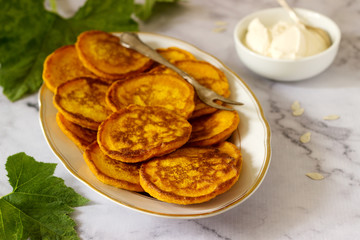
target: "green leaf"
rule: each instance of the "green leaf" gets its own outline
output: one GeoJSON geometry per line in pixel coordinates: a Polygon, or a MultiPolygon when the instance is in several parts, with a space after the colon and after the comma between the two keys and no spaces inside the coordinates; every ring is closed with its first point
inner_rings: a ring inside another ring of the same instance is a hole
{"type": "MultiPolygon", "coordinates": [[[[83,31],[96,29],[110,32],[129,31],[138,31],[138,24],[131,18],[134,13],[144,20],[150,17],[156,4],[160,2],[177,2],[177,0],[145,0],[144,4],[134,4],[134,0],[87,0],[84,6],[80,8],[76,14],[70,19],[65,19],[52,12],[44,10],[44,2],[40,0],[0,0],[0,23],[5,23],[0,25],[0,84],[3,88],[3,92],[11,101],[15,101],[28,94],[36,92],[40,87],[42,83],[42,73],[43,63],[47,55],[61,46],[75,43],[77,36],[83,31]]],[[[51,0],[52,11],[56,11],[56,5],[54,0],[51,0]]]]}
{"type": "Polygon", "coordinates": [[[48,239],[79,239],[74,228],[76,224],[69,216],[75,207],[84,205],[88,200],[75,192],[72,188],[66,186],[62,179],[53,176],[56,164],[38,162],[24,153],[19,153],[9,157],[6,164],[6,168],[10,184],[13,188],[13,192],[0,198],[0,239],[48,239]]]}
{"type": "Polygon", "coordinates": [[[32,0],[28,1],[17,0],[13,1],[0,0],[0,22],[5,23],[0,25],[0,61],[1,65],[0,72],[0,84],[3,88],[4,94],[11,100],[15,100],[26,94],[37,90],[41,83],[41,69],[38,68],[42,64],[41,60],[47,55],[43,53],[47,51],[46,36],[50,30],[56,19],[56,15],[46,12],[41,1],[32,0]]]}
{"type": "Polygon", "coordinates": [[[174,3],[178,1],[179,0],[145,0],[144,4],[136,4],[135,9],[135,15],[144,21],[148,20],[152,14],[154,9],[155,9],[155,6],[160,3],[174,3]]]}
{"type": "Polygon", "coordinates": [[[130,18],[134,10],[134,5],[133,0],[110,0],[106,1],[98,0],[88,0],[82,8],[70,19],[65,19],[44,9],[43,1],[35,0],[16,0],[12,1],[4,0],[0,0],[0,22],[5,24],[0,24],[0,84],[3,88],[3,93],[12,101],[18,100],[25,95],[32,93],[38,90],[42,83],[42,66],[46,56],[59,47],[65,45],[75,43],[77,35],[84,31],[92,29],[107,31],[134,31],[138,30],[138,24],[130,18]]]}
{"type": "Polygon", "coordinates": [[[82,32],[88,30],[93,30],[93,29],[111,32],[120,31],[138,31],[138,24],[132,19],[132,15],[134,11],[134,4],[133,0],[109,0],[105,1],[99,0],[88,0],[85,5],[81,8],[79,10],[74,17],[68,20],[69,26],[75,34],[75,37],[82,32]]]}

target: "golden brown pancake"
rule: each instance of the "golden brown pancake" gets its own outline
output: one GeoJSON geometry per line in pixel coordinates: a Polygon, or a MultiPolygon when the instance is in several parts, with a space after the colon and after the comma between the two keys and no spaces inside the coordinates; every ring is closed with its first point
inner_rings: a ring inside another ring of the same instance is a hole
{"type": "MultiPolygon", "coordinates": [[[[225,97],[229,97],[230,95],[229,85],[227,79],[225,75],[221,70],[209,63],[204,61],[188,60],[184,61],[179,61],[175,63],[179,68],[183,70],[192,76],[201,84],[208,88],[213,90],[217,93],[225,97]]],[[[217,110],[203,103],[200,99],[196,98],[195,101],[195,109],[193,113],[192,118],[193,118],[214,112],[217,110]]],[[[221,102],[217,102],[218,104],[221,102]]]]}
{"type": "Polygon", "coordinates": [[[175,63],[178,67],[186,72],[192,76],[196,79],[208,78],[213,79],[213,82],[208,82],[209,86],[213,86],[215,91],[216,90],[220,92],[218,93],[225,94],[229,94],[229,88],[227,80],[225,74],[219,69],[213,65],[208,62],[204,61],[196,60],[181,60],[183,61],[178,61],[175,63]]]}
{"type": "Polygon", "coordinates": [[[170,74],[148,74],[150,73],[140,75],[130,78],[125,81],[117,81],[112,84],[109,89],[106,96],[106,100],[108,104],[113,111],[116,111],[129,105],[134,104],[141,106],[160,106],[169,109],[186,118],[189,118],[193,111],[195,106],[194,103],[194,90],[192,86],[176,75],[170,74]]]}
{"type": "Polygon", "coordinates": [[[104,153],[112,158],[125,162],[140,162],[156,156],[160,156],[171,152],[185,144],[189,139],[191,131],[191,125],[187,120],[174,112],[162,107],[148,106],[144,107],[135,105],[131,105],[112,114],[100,125],[98,133],[97,140],[101,149],[104,153]]]}
{"type": "Polygon", "coordinates": [[[65,134],[67,136],[82,150],[86,150],[84,149],[93,142],[96,141],[97,135],[97,131],[81,127],[80,125],[71,122],[65,118],[62,114],[58,112],[56,116],[56,120],[58,125],[60,128],[65,134]]]}
{"type": "Polygon", "coordinates": [[[153,61],[139,53],[133,50],[121,46],[119,38],[109,33],[98,31],[88,31],[82,33],[79,35],[75,46],[79,57],[84,66],[97,75],[97,76],[109,79],[121,79],[130,75],[144,71],[151,66],[153,61]]]}
{"type": "Polygon", "coordinates": [[[83,65],[79,59],[74,45],[68,45],[59,48],[52,53],[46,58],[44,62],[43,75],[43,79],[47,87],[53,92],[55,92],[56,87],[62,83],[75,78],[82,77],[95,77],[95,75],[86,68],[83,65]]]}
{"type": "Polygon", "coordinates": [[[183,49],[175,47],[170,47],[168,48],[160,48],[156,50],[159,53],[166,59],[170,62],[173,62],[181,60],[195,60],[196,58],[189,52],[183,49]]]}
{"type": "Polygon", "coordinates": [[[184,147],[179,149],[174,152],[164,156],[154,158],[142,164],[140,171],[140,183],[144,190],[152,196],[162,201],[179,204],[192,204],[205,202],[228,190],[235,184],[239,177],[242,164],[241,151],[233,144],[228,142],[224,142],[215,147],[184,147]]]}
{"type": "Polygon", "coordinates": [[[85,78],[80,78],[68,81],[58,86],[54,96],[54,105],[62,115],[63,114],[66,119],[83,127],[96,130],[100,124],[111,112],[111,110],[107,108],[105,101],[105,95],[109,85],[97,79],[85,78]]]}
{"type": "MultiPolygon", "coordinates": [[[[225,97],[229,97],[230,95],[229,85],[227,79],[225,75],[221,70],[209,63],[204,61],[194,60],[182,60],[174,62],[175,65],[196,79],[199,83],[221,95],[225,97]]],[[[193,118],[212,113],[216,111],[216,109],[209,106],[202,102],[196,95],[195,98],[195,108],[191,118],[193,118]]],[[[160,65],[149,71],[152,73],[161,73],[176,74],[173,70],[169,69],[162,65],[160,65]]],[[[217,101],[218,105],[222,102],[217,101]]]]}
{"type": "Polygon", "coordinates": [[[120,188],[128,190],[141,192],[143,190],[139,182],[139,174],[140,164],[133,164],[125,163],[112,159],[104,154],[100,149],[96,141],[86,149],[83,155],[86,162],[90,169],[93,173],[101,182],[120,188]]]}
{"type": "Polygon", "coordinates": [[[219,110],[214,113],[202,116],[191,120],[192,130],[191,136],[187,144],[190,146],[209,146],[223,141],[227,139],[237,127],[240,121],[238,113],[234,111],[219,110]]]}
{"type": "MultiPolygon", "coordinates": [[[[214,108],[209,106],[201,101],[199,97],[196,94],[195,98],[194,103],[195,101],[195,108],[191,117],[191,118],[195,118],[209,114],[213,113],[217,111],[218,110],[214,108]]],[[[200,79],[197,79],[197,81],[201,83],[203,85],[213,90],[219,94],[219,92],[215,91],[210,85],[214,80],[210,78],[204,78],[200,79]]],[[[222,105],[222,102],[216,100],[215,103],[222,105]]],[[[220,94],[220,95],[224,96],[224,94],[220,94]]],[[[226,96],[227,98],[230,94],[227,96],[226,96]]]]}

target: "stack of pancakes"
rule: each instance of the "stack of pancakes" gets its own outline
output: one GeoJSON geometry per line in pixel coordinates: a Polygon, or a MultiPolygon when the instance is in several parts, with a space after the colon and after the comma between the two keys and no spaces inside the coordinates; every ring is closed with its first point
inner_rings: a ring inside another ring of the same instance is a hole
{"type": "MultiPolygon", "coordinates": [[[[217,110],[206,105],[199,100],[192,86],[171,70],[130,49],[121,46],[117,37],[103,31],[88,31],[79,35],[76,44],[59,48],[47,57],[44,63],[43,79],[47,87],[54,92],[54,104],[58,111],[56,119],[60,128],[84,153],[84,159],[91,170],[100,181],[116,187],[139,192],[145,191],[155,198],[169,203],[190,204],[205,202],[230,189],[239,178],[242,164],[241,152],[234,144],[225,141],[237,127],[240,120],[236,111],[217,110]]],[[[177,66],[191,75],[203,85],[226,97],[230,95],[229,87],[225,74],[219,69],[207,62],[198,60],[190,52],[174,47],[157,50],[160,54],[177,66]]]]}

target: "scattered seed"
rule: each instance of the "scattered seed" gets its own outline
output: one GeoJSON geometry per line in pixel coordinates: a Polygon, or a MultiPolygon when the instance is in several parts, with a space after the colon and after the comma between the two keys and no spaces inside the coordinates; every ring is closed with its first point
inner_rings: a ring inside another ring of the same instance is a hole
{"type": "Polygon", "coordinates": [[[310,142],[311,136],[311,132],[307,132],[300,137],[300,141],[303,143],[307,143],[310,142]]]}
{"type": "Polygon", "coordinates": [[[224,27],[217,27],[219,28],[215,28],[211,31],[215,32],[219,32],[217,33],[222,32],[223,32],[227,29],[224,27]]]}
{"type": "Polygon", "coordinates": [[[304,112],[304,108],[302,108],[299,102],[300,101],[294,101],[292,105],[291,106],[293,116],[301,116],[304,112]]]}
{"type": "Polygon", "coordinates": [[[228,22],[222,21],[216,21],[215,24],[215,26],[223,26],[228,25],[228,22]]]}
{"type": "Polygon", "coordinates": [[[292,114],[295,116],[301,116],[304,112],[304,108],[300,108],[292,111],[294,112],[292,114]]]}
{"type": "Polygon", "coordinates": [[[306,176],[314,180],[320,180],[324,179],[324,176],[322,174],[315,172],[309,172],[311,173],[307,173],[306,176]]]}
{"type": "Polygon", "coordinates": [[[291,104],[291,109],[294,111],[300,109],[301,107],[299,101],[294,101],[292,105],[291,104]]]}
{"type": "Polygon", "coordinates": [[[329,116],[324,116],[323,119],[326,120],[336,120],[340,118],[340,116],[338,115],[327,115],[329,116]]]}

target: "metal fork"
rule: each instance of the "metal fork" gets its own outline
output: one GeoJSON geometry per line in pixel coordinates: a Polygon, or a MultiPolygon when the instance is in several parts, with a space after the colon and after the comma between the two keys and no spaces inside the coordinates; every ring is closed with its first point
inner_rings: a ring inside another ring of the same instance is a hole
{"type": "Polygon", "coordinates": [[[228,110],[232,111],[234,109],[223,106],[216,103],[215,101],[219,100],[225,103],[235,105],[243,105],[243,103],[230,100],[216,93],[212,90],[203,86],[192,77],[188,74],[175,66],[169,62],[153,49],[149,46],[140,40],[140,39],[136,33],[124,32],[120,34],[120,41],[121,45],[127,48],[130,48],[161,64],[171,69],[177,73],[188,82],[193,86],[197,94],[201,101],[210,106],[217,109],[224,110],[228,110]]]}

